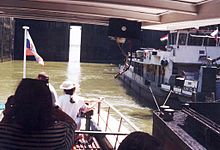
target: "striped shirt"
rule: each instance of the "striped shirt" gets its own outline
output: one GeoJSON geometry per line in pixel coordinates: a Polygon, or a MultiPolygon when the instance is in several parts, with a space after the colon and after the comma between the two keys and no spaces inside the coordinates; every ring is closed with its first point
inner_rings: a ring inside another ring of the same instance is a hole
{"type": "Polygon", "coordinates": [[[73,147],[74,139],[74,128],[68,124],[63,122],[59,121],[52,126],[40,131],[36,131],[29,133],[25,133],[23,132],[21,127],[17,125],[10,124],[4,123],[0,123],[0,150],[69,150],[73,147]]]}

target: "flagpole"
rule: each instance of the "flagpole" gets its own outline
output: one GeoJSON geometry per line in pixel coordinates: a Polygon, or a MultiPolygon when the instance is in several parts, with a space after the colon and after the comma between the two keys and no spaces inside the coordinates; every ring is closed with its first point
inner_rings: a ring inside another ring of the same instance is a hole
{"type": "Polygon", "coordinates": [[[23,26],[24,32],[24,50],[23,63],[23,78],[26,78],[26,41],[27,37],[26,39],[27,31],[29,28],[28,26],[23,26]]]}

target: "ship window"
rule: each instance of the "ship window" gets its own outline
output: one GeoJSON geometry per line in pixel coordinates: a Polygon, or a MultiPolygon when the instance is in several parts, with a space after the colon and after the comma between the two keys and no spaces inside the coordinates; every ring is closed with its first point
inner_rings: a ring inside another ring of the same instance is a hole
{"type": "Polygon", "coordinates": [[[203,38],[199,37],[195,37],[189,36],[188,41],[188,45],[197,46],[202,46],[203,40],[203,38]]]}
{"type": "Polygon", "coordinates": [[[216,46],[216,39],[214,38],[205,38],[204,42],[204,46],[216,46]]]}
{"type": "Polygon", "coordinates": [[[203,50],[199,50],[199,55],[205,55],[205,51],[203,50]]]}
{"type": "Polygon", "coordinates": [[[207,46],[216,46],[216,39],[214,38],[210,38],[212,39],[208,38],[207,46]]]}
{"type": "Polygon", "coordinates": [[[150,81],[155,81],[156,71],[156,67],[158,66],[154,65],[149,65],[148,64],[147,69],[146,75],[150,81]]]}
{"type": "Polygon", "coordinates": [[[176,43],[176,41],[177,33],[173,33],[171,34],[170,35],[170,45],[175,45],[176,43]]]}
{"type": "Polygon", "coordinates": [[[135,63],[134,66],[134,73],[139,74],[137,75],[143,76],[143,64],[135,63]]]}
{"type": "Polygon", "coordinates": [[[179,36],[178,44],[181,45],[186,45],[186,40],[187,34],[183,33],[180,33],[179,36]]]}

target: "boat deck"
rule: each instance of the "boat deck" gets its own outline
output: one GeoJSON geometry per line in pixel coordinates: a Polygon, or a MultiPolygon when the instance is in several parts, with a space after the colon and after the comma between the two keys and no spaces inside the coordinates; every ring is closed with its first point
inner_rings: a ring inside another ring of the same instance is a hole
{"type": "Polygon", "coordinates": [[[86,149],[87,150],[99,150],[101,149],[99,144],[97,140],[95,138],[90,136],[90,137],[87,138],[89,139],[83,138],[79,139],[79,140],[74,146],[72,150],[86,149]]]}
{"type": "MultiPolygon", "coordinates": [[[[81,136],[76,142],[72,149],[73,150],[79,149],[96,150],[109,149],[113,150],[117,149],[120,144],[125,137],[133,131],[135,131],[140,130],[132,123],[114,107],[104,100],[102,102],[102,107],[100,102],[97,107],[95,107],[93,111],[88,114],[90,115],[85,115],[81,120],[81,126],[80,130],[76,130],[75,133],[77,136],[74,138],[81,136]]],[[[0,119],[2,119],[3,115],[2,110],[0,110],[0,119]]]]}

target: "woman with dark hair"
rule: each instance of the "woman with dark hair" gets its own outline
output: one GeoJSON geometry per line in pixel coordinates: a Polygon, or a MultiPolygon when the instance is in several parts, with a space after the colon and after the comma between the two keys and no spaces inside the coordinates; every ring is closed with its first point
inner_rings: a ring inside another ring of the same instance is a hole
{"type": "Polygon", "coordinates": [[[5,117],[0,124],[0,149],[8,149],[12,150],[16,149],[29,150],[33,149],[36,150],[51,150],[55,149],[64,150],[69,150],[72,148],[74,141],[74,132],[76,127],[75,123],[68,118],[66,119],[65,113],[56,109],[52,104],[51,93],[47,85],[44,81],[33,79],[23,79],[18,86],[14,96],[9,97],[10,103],[11,109],[10,109],[4,113],[5,117]]]}
{"type": "Polygon", "coordinates": [[[162,147],[159,140],[156,138],[152,136],[147,133],[138,131],[134,132],[133,132],[126,137],[119,146],[118,150],[162,150],[162,147]]]}
{"type": "Polygon", "coordinates": [[[56,103],[59,107],[75,121],[77,125],[77,130],[79,130],[81,125],[81,112],[87,110],[87,107],[89,111],[89,109],[86,105],[83,99],[75,94],[76,86],[70,81],[64,81],[60,86],[60,90],[61,88],[64,92],[64,95],[61,95],[56,103]]]}
{"type": "Polygon", "coordinates": [[[24,130],[38,130],[52,125],[53,124],[52,111],[52,103],[50,90],[44,81],[39,81],[32,79],[23,79],[17,88],[14,97],[16,103],[15,110],[15,117],[16,123],[17,123],[23,127],[24,127],[24,130]]]}

